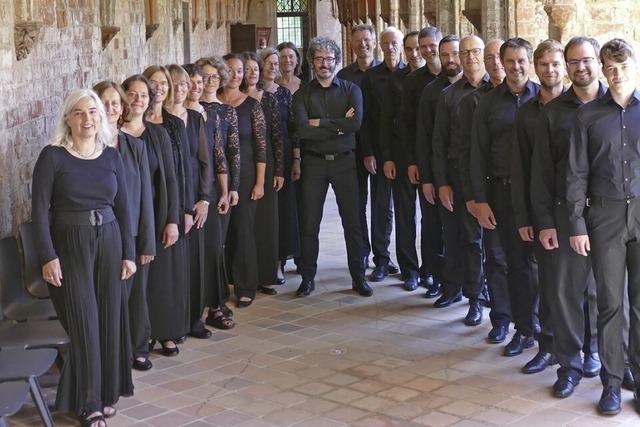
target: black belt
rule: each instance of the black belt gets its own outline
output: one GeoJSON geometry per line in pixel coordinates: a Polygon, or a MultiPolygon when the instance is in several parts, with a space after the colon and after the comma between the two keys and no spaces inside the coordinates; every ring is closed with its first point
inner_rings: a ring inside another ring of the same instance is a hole
{"type": "Polygon", "coordinates": [[[351,150],[338,153],[324,154],[313,151],[307,150],[303,150],[302,153],[305,154],[325,160],[330,161],[337,160],[341,158],[345,157],[354,152],[351,150]]]}
{"type": "Polygon", "coordinates": [[[489,181],[492,183],[498,183],[504,185],[510,185],[511,183],[511,177],[487,177],[488,181],[489,181]]]}
{"type": "Polygon", "coordinates": [[[115,220],[115,215],[111,207],[98,210],[82,211],[77,212],[73,211],[54,211],[53,216],[53,224],[74,225],[83,225],[100,226],[104,224],[107,224],[115,220]]]}
{"type": "Polygon", "coordinates": [[[608,205],[612,205],[629,204],[637,199],[630,197],[623,199],[610,199],[602,197],[594,196],[595,197],[590,197],[586,199],[586,206],[590,207],[597,206],[602,207],[608,205]]]}

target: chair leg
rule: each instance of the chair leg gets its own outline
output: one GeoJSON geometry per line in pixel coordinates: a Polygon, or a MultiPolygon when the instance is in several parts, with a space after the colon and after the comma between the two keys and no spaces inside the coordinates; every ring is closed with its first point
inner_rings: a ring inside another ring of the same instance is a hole
{"type": "Polygon", "coordinates": [[[37,377],[31,376],[29,379],[30,393],[34,403],[38,409],[40,416],[45,427],[54,427],[54,423],[48,407],[45,400],[38,382],[37,377]]]}

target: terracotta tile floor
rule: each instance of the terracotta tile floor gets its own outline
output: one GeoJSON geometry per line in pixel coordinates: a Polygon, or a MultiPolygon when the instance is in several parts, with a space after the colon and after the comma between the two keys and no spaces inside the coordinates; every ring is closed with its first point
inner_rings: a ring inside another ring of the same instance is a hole
{"type": "MultiPolygon", "coordinates": [[[[488,425],[549,426],[640,425],[640,416],[633,410],[631,392],[623,391],[624,406],[622,414],[611,418],[600,417],[594,408],[601,390],[599,379],[584,379],[571,398],[560,400],[551,396],[550,387],[555,379],[555,368],[527,377],[518,371],[535,353],[535,347],[512,359],[501,356],[502,345],[490,345],[484,340],[490,328],[487,309],[483,324],[472,329],[461,322],[468,305],[461,302],[447,309],[434,309],[421,290],[410,293],[403,290],[397,275],[375,285],[375,295],[369,299],[355,296],[350,289],[342,231],[330,191],[321,233],[321,253],[315,294],[302,300],[293,297],[300,280],[292,271],[287,272],[287,282],[275,297],[261,297],[249,308],[235,311],[236,328],[228,332],[215,331],[211,340],[188,339],[176,358],[166,358],[153,353],[154,370],[143,373],[134,371],[135,396],[119,401],[117,416],[109,421],[109,426],[257,426],[303,426],[307,427],[362,426],[484,426],[488,425]]],[[[10,420],[11,426],[41,425],[33,406],[28,406],[10,420]]],[[[56,414],[55,421],[58,426],[78,425],[71,418],[56,414]]]]}

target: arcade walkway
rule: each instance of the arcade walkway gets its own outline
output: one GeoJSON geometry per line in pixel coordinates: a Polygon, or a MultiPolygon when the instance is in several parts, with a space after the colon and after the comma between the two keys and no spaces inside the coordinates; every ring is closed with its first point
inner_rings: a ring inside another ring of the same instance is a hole
{"type": "MultiPolygon", "coordinates": [[[[321,255],[316,293],[305,299],[293,298],[300,279],[290,271],[278,296],[260,298],[248,309],[234,309],[237,326],[229,332],[215,331],[211,340],[188,339],[175,359],[152,354],[153,370],[143,373],[134,371],[135,397],[120,400],[117,417],[107,421],[109,426],[189,426],[260,427],[279,426],[327,427],[351,425],[367,427],[390,426],[479,426],[512,424],[521,427],[563,425],[576,426],[639,425],[640,417],[633,409],[631,392],[623,391],[623,411],[618,417],[606,418],[597,415],[595,408],[601,390],[598,378],[584,380],[570,399],[559,400],[551,396],[550,387],[555,379],[555,368],[527,377],[518,371],[535,353],[535,347],[514,358],[501,357],[502,346],[486,344],[485,337],[490,327],[486,310],[483,325],[472,329],[461,322],[468,305],[460,303],[448,309],[433,309],[421,290],[409,294],[401,288],[398,276],[375,285],[373,298],[357,297],[350,290],[343,240],[335,206],[330,191],[321,236],[321,255]]],[[[25,409],[10,420],[12,426],[41,425],[37,413],[31,408],[25,409]]],[[[56,415],[56,425],[77,425],[76,421],[56,415]]]]}

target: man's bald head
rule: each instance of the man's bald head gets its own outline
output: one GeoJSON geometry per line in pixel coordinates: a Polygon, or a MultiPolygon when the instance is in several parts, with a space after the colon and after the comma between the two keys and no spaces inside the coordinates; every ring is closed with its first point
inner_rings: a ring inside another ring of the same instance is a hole
{"type": "Polygon", "coordinates": [[[505,40],[500,39],[492,39],[486,43],[484,54],[484,61],[486,70],[489,74],[493,84],[498,84],[504,79],[505,75],[504,68],[500,59],[500,49],[505,40]]]}
{"type": "Polygon", "coordinates": [[[460,42],[459,49],[462,67],[465,74],[469,79],[473,75],[480,73],[484,74],[485,69],[483,59],[484,43],[482,39],[474,35],[467,35],[460,42]]]}

